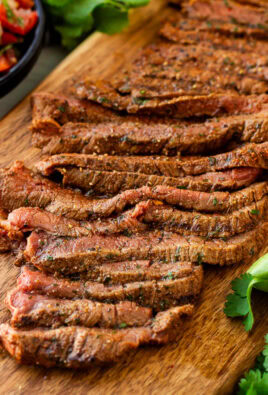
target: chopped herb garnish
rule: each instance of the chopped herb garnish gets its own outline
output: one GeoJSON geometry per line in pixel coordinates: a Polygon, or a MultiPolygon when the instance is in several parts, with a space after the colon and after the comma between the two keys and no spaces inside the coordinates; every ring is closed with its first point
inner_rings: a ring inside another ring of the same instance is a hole
{"type": "Polygon", "coordinates": [[[197,262],[200,266],[202,264],[203,260],[203,258],[204,254],[202,253],[198,253],[197,258],[197,262]]]}
{"type": "Polygon", "coordinates": [[[215,207],[218,203],[218,201],[215,197],[213,200],[213,204],[215,207]]]}
{"type": "Polygon", "coordinates": [[[51,256],[49,254],[47,257],[47,260],[52,261],[55,259],[51,256]]]}
{"type": "Polygon", "coordinates": [[[58,109],[60,112],[64,113],[66,110],[64,106],[59,106],[58,109]]]}
{"type": "Polygon", "coordinates": [[[259,215],[259,213],[260,213],[258,209],[252,209],[251,212],[251,214],[255,215],[259,215]]]}
{"type": "Polygon", "coordinates": [[[180,255],[180,251],[181,247],[179,245],[176,249],[175,255],[175,259],[179,259],[180,255]]]}
{"type": "Polygon", "coordinates": [[[216,163],[216,158],[212,157],[207,158],[209,159],[209,162],[211,166],[215,165],[216,163]]]}

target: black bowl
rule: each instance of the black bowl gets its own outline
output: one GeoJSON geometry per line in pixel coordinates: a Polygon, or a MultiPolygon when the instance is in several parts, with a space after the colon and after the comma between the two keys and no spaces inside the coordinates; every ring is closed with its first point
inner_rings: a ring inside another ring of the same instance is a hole
{"type": "Polygon", "coordinates": [[[17,64],[8,71],[7,73],[0,77],[0,97],[2,97],[12,90],[16,86],[23,80],[32,68],[38,57],[40,53],[42,47],[45,30],[45,15],[41,0],[35,0],[35,6],[37,13],[38,11],[39,20],[36,26],[25,38],[22,44],[17,45],[22,55],[19,59],[17,64]]]}

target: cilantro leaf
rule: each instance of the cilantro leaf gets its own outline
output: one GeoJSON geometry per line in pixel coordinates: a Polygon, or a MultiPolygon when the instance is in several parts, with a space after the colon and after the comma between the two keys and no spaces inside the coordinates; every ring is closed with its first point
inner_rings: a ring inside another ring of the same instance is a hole
{"type": "Polygon", "coordinates": [[[130,9],[147,5],[150,0],[78,0],[74,1],[70,0],[43,0],[52,23],[61,36],[63,45],[71,48],[78,44],[89,32],[95,29],[108,34],[113,34],[119,32],[128,25],[128,13],[130,9]]]}
{"type": "Polygon", "coordinates": [[[239,384],[239,390],[238,394],[241,395],[268,395],[268,373],[266,373],[262,374],[259,370],[251,370],[247,373],[246,373],[244,378],[242,378],[239,384]]]}
{"type": "Polygon", "coordinates": [[[246,273],[239,278],[237,278],[231,283],[234,293],[227,296],[225,305],[224,309],[224,313],[229,317],[236,317],[240,316],[244,317],[243,323],[246,331],[250,331],[252,329],[254,322],[254,318],[251,306],[251,299],[252,289],[255,288],[261,291],[268,292],[268,253],[255,262],[246,273]]]}
{"type": "Polygon", "coordinates": [[[265,345],[263,353],[262,353],[264,357],[263,367],[266,373],[267,372],[268,374],[268,334],[266,334],[265,339],[266,345],[265,345]]]}
{"type": "Polygon", "coordinates": [[[109,34],[113,34],[125,28],[128,24],[128,11],[122,11],[119,9],[110,6],[102,5],[96,8],[93,14],[95,22],[95,26],[98,31],[109,34]]]}

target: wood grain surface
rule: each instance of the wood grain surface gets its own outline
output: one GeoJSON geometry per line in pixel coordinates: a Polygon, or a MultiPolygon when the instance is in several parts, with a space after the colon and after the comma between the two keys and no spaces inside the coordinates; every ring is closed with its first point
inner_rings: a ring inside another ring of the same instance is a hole
{"type": "MultiPolygon", "coordinates": [[[[59,369],[47,369],[29,366],[20,366],[3,352],[0,359],[1,394],[137,394],[183,394],[188,395],[231,394],[240,375],[253,364],[255,357],[263,347],[265,333],[268,332],[267,294],[254,292],[254,308],[256,323],[253,332],[248,334],[244,331],[241,320],[228,320],[223,313],[224,300],[230,291],[230,281],[248,268],[249,264],[240,266],[225,268],[206,266],[204,286],[194,317],[186,323],[178,343],[159,348],[155,347],[142,348],[132,354],[124,361],[110,367],[94,368],[86,372],[78,372],[59,369]]],[[[136,11],[131,16],[131,27],[127,32],[110,37],[98,33],[94,34],[75,50],[37,89],[55,92],[66,88],[72,78],[78,78],[87,71],[92,75],[108,78],[119,69],[136,54],[138,49],[150,41],[156,34],[163,18],[173,13],[172,9],[168,9],[164,0],[152,0],[150,6],[136,11]]],[[[31,147],[30,134],[27,129],[30,121],[30,113],[29,96],[0,122],[0,166],[8,166],[16,159],[24,160],[28,166],[41,156],[39,151],[31,147]]],[[[15,284],[18,269],[13,266],[14,259],[9,255],[2,255],[0,269],[0,322],[4,321],[9,317],[3,302],[6,292],[15,284]]]]}

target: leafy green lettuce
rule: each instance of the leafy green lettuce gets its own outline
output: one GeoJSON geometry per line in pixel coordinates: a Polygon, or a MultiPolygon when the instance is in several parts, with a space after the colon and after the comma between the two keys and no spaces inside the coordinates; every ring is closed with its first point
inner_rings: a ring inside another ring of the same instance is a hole
{"type": "Polygon", "coordinates": [[[109,34],[113,34],[119,32],[128,25],[128,13],[130,9],[147,5],[150,0],[63,0],[43,0],[45,6],[55,28],[61,35],[63,45],[68,48],[72,48],[78,44],[85,36],[93,30],[97,30],[109,34]]]}

